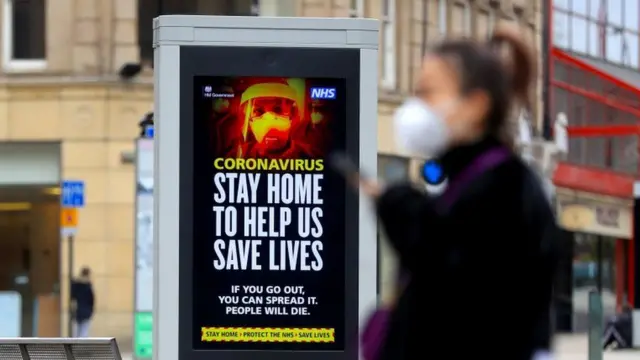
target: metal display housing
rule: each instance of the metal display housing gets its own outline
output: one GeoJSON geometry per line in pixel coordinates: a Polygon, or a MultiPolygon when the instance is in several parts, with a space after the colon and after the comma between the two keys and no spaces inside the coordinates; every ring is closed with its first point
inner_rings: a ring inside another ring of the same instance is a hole
{"type": "Polygon", "coordinates": [[[345,78],[347,88],[347,119],[346,148],[347,154],[375,176],[377,160],[378,21],[366,19],[229,17],[207,16],[161,16],[154,20],[155,115],[156,119],[155,147],[154,232],[154,274],[153,351],[155,360],[218,359],[256,359],[275,358],[283,360],[358,359],[358,328],[376,302],[377,295],[376,272],[377,267],[376,220],[369,200],[352,192],[346,199],[347,213],[350,217],[346,231],[346,305],[345,317],[346,337],[345,351],[216,351],[192,350],[192,281],[190,272],[193,241],[191,221],[193,194],[189,190],[193,175],[191,138],[193,122],[193,78],[197,75],[226,76],[271,76],[345,78]]]}

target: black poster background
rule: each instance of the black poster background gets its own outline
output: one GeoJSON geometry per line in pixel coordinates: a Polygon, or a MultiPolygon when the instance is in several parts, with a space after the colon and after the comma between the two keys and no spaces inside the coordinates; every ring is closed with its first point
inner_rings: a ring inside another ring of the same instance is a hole
{"type": "MultiPolygon", "coordinates": [[[[214,190],[213,179],[216,170],[212,166],[213,160],[220,156],[210,151],[207,121],[212,107],[212,101],[202,96],[202,87],[216,82],[217,77],[195,77],[193,90],[194,100],[193,147],[194,167],[193,206],[194,210],[193,225],[193,347],[197,350],[344,350],[345,344],[345,231],[345,200],[346,192],[344,179],[332,171],[326,159],[322,194],[324,215],[322,220],[324,231],[322,239],[324,268],[320,271],[268,271],[268,239],[264,239],[261,251],[262,271],[219,271],[214,269],[214,215],[212,211],[214,190]],[[225,305],[219,303],[218,295],[231,295],[232,285],[253,285],[304,286],[306,297],[315,295],[318,305],[308,306],[309,316],[237,315],[225,314],[225,305]],[[201,327],[257,327],[280,328],[334,328],[336,343],[259,343],[201,342],[201,327]]],[[[338,94],[334,104],[335,116],[331,124],[331,142],[327,154],[334,150],[345,151],[346,141],[346,83],[339,79],[313,79],[313,86],[331,86],[336,88],[338,94]]],[[[242,236],[243,206],[279,206],[266,204],[266,176],[262,175],[259,192],[262,203],[253,205],[237,205],[238,215],[238,239],[250,239],[242,236]]],[[[291,239],[296,240],[295,232],[297,212],[297,205],[289,205],[292,211],[291,239]]]]}

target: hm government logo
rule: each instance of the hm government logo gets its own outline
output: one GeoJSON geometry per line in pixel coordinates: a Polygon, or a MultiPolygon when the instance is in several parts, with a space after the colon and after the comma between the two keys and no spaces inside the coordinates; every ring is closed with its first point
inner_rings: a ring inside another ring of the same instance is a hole
{"type": "Polygon", "coordinates": [[[323,87],[313,87],[309,90],[311,90],[311,99],[335,99],[336,97],[336,90],[335,88],[323,87]]]}
{"type": "Polygon", "coordinates": [[[219,92],[213,91],[213,90],[212,86],[208,85],[203,87],[203,97],[208,98],[234,98],[235,94],[234,93],[226,92],[219,92]]]}

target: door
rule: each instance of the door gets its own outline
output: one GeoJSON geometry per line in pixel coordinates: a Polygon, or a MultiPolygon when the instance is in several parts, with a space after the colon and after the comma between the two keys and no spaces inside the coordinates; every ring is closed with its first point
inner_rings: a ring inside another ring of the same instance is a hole
{"type": "Polygon", "coordinates": [[[573,271],[574,233],[568,231],[562,230],[562,235],[558,244],[559,254],[559,259],[558,270],[555,281],[554,288],[554,296],[555,328],[557,332],[572,332],[573,306],[572,293],[573,271]]]}

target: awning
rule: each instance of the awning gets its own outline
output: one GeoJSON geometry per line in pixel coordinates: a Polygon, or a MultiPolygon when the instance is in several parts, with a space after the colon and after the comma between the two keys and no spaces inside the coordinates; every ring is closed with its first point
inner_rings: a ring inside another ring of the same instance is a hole
{"type": "Polygon", "coordinates": [[[569,63],[590,73],[598,74],[602,79],[608,79],[613,87],[619,87],[632,92],[640,96],[640,73],[635,69],[621,66],[621,65],[611,63],[601,59],[556,48],[552,48],[551,53],[552,57],[569,63]]]}
{"type": "Polygon", "coordinates": [[[619,65],[607,62],[603,60],[583,55],[567,52],[567,54],[601,71],[634,88],[640,89],[640,73],[636,70],[630,68],[626,68],[619,65]]]}
{"type": "Polygon", "coordinates": [[[619,198],[634,199],[634,186],[635,180],[633,176],[600,169],[563,162],[559,162],[552,177],[552,181],[556,187],[562,187],[595,194],[607,195],[619,198]]]}

